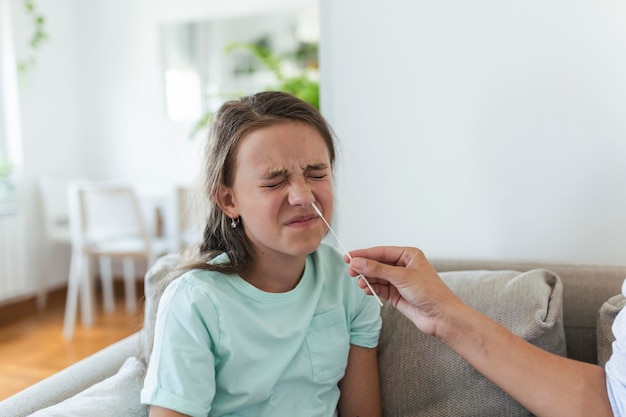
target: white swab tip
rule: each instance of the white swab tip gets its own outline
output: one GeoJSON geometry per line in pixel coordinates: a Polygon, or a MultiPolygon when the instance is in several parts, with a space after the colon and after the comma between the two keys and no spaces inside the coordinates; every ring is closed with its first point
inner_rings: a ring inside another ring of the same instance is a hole
{"type": "Polygon", "coordinates": [[[318,215],[318,216],[323,218],[323,217],[321,212],[315,204],[315,203],[312,202],[311,205],[315,211],[318,215]]]}

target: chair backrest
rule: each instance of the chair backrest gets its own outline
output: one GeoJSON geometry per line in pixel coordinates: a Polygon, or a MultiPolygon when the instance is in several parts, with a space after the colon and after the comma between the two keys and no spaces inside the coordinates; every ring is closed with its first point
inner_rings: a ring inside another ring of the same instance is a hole
{"type": "Polygon", "coordinates": [[[48,239],[70,243],[68,195],[68,187],[70,183],[84,177],[74,174],[53,174],[40,176],[37,183],[42,216],[45,230],[48,239]]]}
{"type": "Polygon", "coordinates": [[[105,182],[77,181],[70,184],[68,192],[68,198],[70,210],[70,222],[72,237],[72,243],[81,246],[106,242],[123,239],[139,238],[145,242],[146,250],[149,251],[149,239],[139,202],[133,187],[128,185],[105,182]]]}

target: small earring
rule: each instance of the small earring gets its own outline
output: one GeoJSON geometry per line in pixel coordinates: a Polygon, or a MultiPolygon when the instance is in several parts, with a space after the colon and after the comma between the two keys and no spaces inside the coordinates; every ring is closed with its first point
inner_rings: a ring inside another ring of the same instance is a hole
{"type": "Polygon", "coordinates": [[[230,224],[233,229],[237,228],[237,226],[239,222],[239,218],[232,218],[231,220],[231,224],[230,224]]]}

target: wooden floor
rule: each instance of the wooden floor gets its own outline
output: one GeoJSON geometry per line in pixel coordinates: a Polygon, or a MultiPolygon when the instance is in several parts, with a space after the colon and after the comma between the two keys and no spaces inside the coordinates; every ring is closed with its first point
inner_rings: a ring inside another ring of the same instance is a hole
{"type": "MultiPolygon", "coordinates": [[[[70,342],[65,341],[62,334],[63,322],[64,296],[52,297],[44,311],[33,311],[25,317],[0,326],[0,401],[115,342],[133,333],[142,327],[141,313],[131,314],[124,311],[123,292],[116,291],[121,296],[116,301],[116,309],[114,313],[104,314],[99,307],[94,326],[89,329],[78,324],[75,333],[74,339],[70,342]]],[[[143,311],[143,302],[140,302],[138,311],[143,311]]]]}

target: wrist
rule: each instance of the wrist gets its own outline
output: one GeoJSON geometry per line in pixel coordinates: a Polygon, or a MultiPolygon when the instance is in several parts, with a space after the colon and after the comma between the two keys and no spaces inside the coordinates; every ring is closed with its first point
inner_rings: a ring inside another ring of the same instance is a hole
{"type": "Polygon", "coordinates": [[[458,304],[452,305],[445,309],[435,328],[435,332],[434,336],[439,339],[454,350],[456,345],[460,344],[461,340],[466,339],[472,332],[472,323],[474,315],[477,312],[460,301],[458,304]]]}

